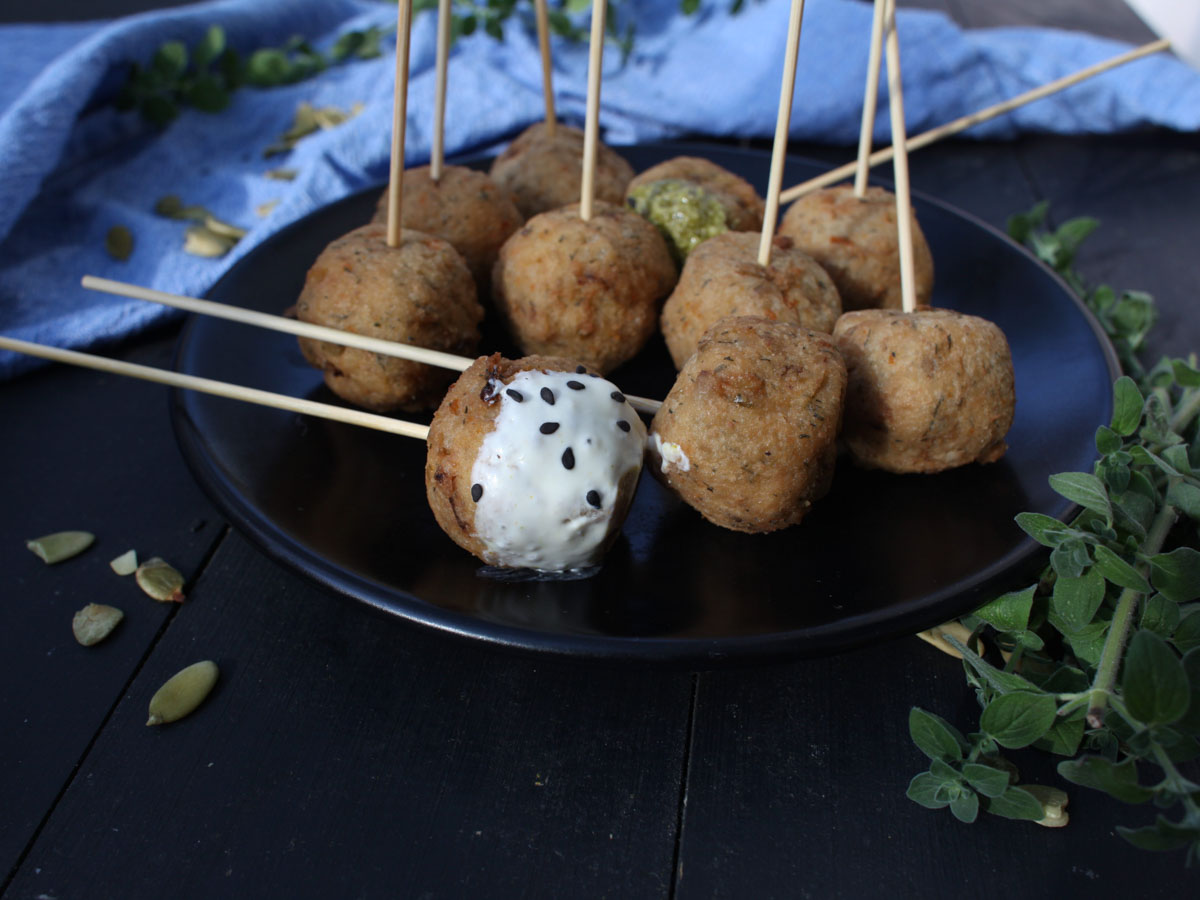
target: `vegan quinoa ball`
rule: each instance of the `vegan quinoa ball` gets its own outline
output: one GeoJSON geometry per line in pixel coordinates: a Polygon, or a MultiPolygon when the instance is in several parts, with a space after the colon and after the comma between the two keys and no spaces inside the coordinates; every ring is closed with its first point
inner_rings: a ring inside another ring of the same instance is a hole
{"type": "MultiPolygon", "coordinates": [[[[546,126],[543,122],[532,125],[519,135],[493,162],[489,174],[493,181],[511,192],[520,211],[526,218],[579,201],[581,196],[584,132],[557,122],[553,138],[547,132],[546,126]]],[[[617,152],[598,142],[593,198],[615,204],[623,203],[626,187],[635,174],[632,168],[617,152]]]]}
{"type": "MultiPolygon", "coordinates": [[[[778,234],[790,237],[798,247],[816,259],[827,271],[837,287],[845,310],[872,308],[902,309],[897,221],[894,194],[878,187],[868,187],[863,198],[855,197],[852,185],[840,185],[803,195],[788,208],[778,228],[778,234]]],[[[928,304],[932,293],[934,276],[932,255],[913,213],[914,280],[918,305],[928,304]]]]}
{"type": "Polygon", "coordinates": [[[932,473],[974,462],[993,462],[1006,452],[1004,437],[1012,424],[1016,399],[1011,353],[1003,332],[991,321],[950,310],[926,308],[910,314],[889,310],[864,310],[845,313],[834,330],[834,339],[846,363],[849,376],[843,436],[850,453],[859,464],[898,473],[932,473]]]}
{"type": "Polygon", "coordinates": [[[787,323],[749,316],[722,319],[713,325],[685,365],[651,425],[648,463],[654,475],[709,521],[726,529],[753,533],[774,531],[799,523],[815,502],[827,493],[832,479],[846,383],[846,369],[830,336],[787,323]]]}
{"type": "Polygon", "coordinates": [[[501,247],[491,282],[495,304],[520,349],[526,354],[559,356],[575,359],[604,374],[634,356],[656,330],[660,302],[676,284],[676,268],[662,237],[654,226],[626,207],[597,202],[591,220],[581,220],[577,204],[534,216],[501,247]]]}
{"type": "Polygon", "coordinates": [[[839,294],[828,274],[812,257],[795,247],[787,237],[776,237],[768,266],[757,264],[759,235],[747,232],[727,232],[702,242],[688,257],[676,287],[664,305],[660,325],[676,367],[681,368],[695,350],[703,334],[718,320],[731,316],[759,316],[830,334],[842,310],[839,294]]]}
{"type": "MultiPolygon", "coordinates": [[[[405,170],[403,181],[401,227],[429,234],[446,240],[457,250],[467,264],[475,280],[481,298],[487,296],[491,272],[500,248],[506,239],[523,224],[524,219],[508,191],[498,186],[483,172],[460,166],[444,166],[440,179],[433,181],[429,165],[405,170]]],[[[386,190],[378,201],[373,223],[386,223],[388,194],[386,190]]]]}
{"type": "Polygon", "coordinates": [[[438,523],[457,544],[489,565],[549,572],[584,569],[596,565],[618,533],[632,501],[642,464],[646,434],[644,425],[616,386],[570,360],[536,356],[510,361],[497,354],[477,359],[450,388],[435,415],[429,431],[425,476],[428,501],[438,523]]]}
{"type": "MultiPolygon", "coordinates": [[[[387,226],[369,223],[337,239],[324,249],[308,272],[294,312],[300,320],[378,338],[458,354],[474,354],[480,339],[479,325],[484,317],[469,268],[449,243],[425,233],[403,230],[398,248],[386,244],[387,226]]],[[[435,407],[455,374],[439,368],[312,339],[299,338],[300,348],[309,363],[323,372],[326,385],[347,402],[376,411],[416,411],[435,407]]]]}
{"type": "Polygon", "coordinates": [[[695,157],[681,156],[660,163],[636,175],[629,184],[625,192],[627,200],[633,192],[656,181],[677,180],[693,184],[718,201],[725,211],[725,226],[732,231],[762,231],[765,203],[751,184],[739,176],[706,159],[695,157]]]}

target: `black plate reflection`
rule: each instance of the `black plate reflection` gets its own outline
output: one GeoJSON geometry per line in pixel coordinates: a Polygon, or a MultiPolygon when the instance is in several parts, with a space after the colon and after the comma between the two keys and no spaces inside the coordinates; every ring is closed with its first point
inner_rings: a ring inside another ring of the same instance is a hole
{"type": "MultiPolygon", "coordinates": [[[[930,626],[962,612],[1031,575],[1040,560],[1036,548],[1011,521],[1025,509],[1059,517],[1070,505],[1047,487],[1049,474],[1091,467],[1095,427],[1109,419],[1116,360],[1093,320],[1060,281],[1022,249],[979,221],[934,200],[916,197],[915,206],[937,262],[936,304],[987,317],[1002,326],[1012,344],[1017,382],[1017,414],[1004,461],[931,476],[896,477],[840,465],[833,490],[800,526],[768,536],[741,535],[709,525],[645,474],[624,532],[598,575],[585,581],[501,582],[479,576],[479,564],[442,534],[427,507],[423,487],[424,446],[416,441],[191,393],[174,393],[171,409],[179,443],[198,480],[237,525],[270,554],[331,588],[422,625],[515,648],[596,659],[676,663],[706,668],[724,662],[826,653],[930,626]]],[[[307,268],[327,242],[370,218],[378,192],[369,190],[321,210],[271,238],[235,266],[209,294],[213,300],[279,313],[295,302],[307,268]]],[[[211,319],[195,319],[182,336],[177,363],[180,371],[284,393],[335,402],[289,337],[211,319]]],[[[765,189],[768,159],[761,153],[703,146],[663,145],[622,149],[637,170],[682,153],[702,154],[765,189]]],[[[660,339],[642,354],[611,377],[629,393],[663,397],[675,373],[660,339]]],[[[818,164],[791,158],[784,183],[794,184],[823,170],[818,164]]],[[[485,347],[516,355],[503,336],[492,331],[485,347]]]]}

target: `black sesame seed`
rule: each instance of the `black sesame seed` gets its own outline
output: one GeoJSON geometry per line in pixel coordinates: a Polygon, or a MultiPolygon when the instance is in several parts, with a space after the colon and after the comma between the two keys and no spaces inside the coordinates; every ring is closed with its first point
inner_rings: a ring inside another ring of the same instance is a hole
{"type": "Polygon", "coordinates": [[[522,394],[518,391],[514,389],[507,389],[505,393],[518,403],[523,402],[524,398],[522,394]]]}
{"type": "Polygon", "coordinates": [[[543,387],[540,392],[541,397],[548,405],[554,405],[555,401],[555,396],[552,390],[547,387],[543,387]]]}
{"type": "Polygon", "coordinates": [[[559,429],[560,425],[558,422],[545,422],[541,424],[539,431],[543,434],[547,435],[555,433],[559,429]]]}
{"type": "Polygon", "coordinates": [[[581,365],[577,365],[575,372],[578,374],[585,374],[587,370],[585,366],[581,365]]]}
{"type": "Polygon", "coordinates": [[[580,382],[572,380],[567,382],[567,387],[573,390],[579,391],[585,389],[585,385],[580,382]]]}
{"type": "Polygon", "coordinates": [[[592,506],[596,508],[601,508],[602,503],[600,494],[595,490],[590,490],[586,495],[586,501],[592,506]]]}
{"type": "Polygon", "coordinates": [[[575,465],[575,458],[572,450],[569,446],[562,454],[561,460],[564,467],[569,470],[573,469],[575,465]]]}
{"type": "Polygon", "coordinates": [[[588,373],[589,377],[595,378],[599,378],[600,376],[599,374],[595,373],[588,373]]]}
{"type": "Polygon", "coordinates": [[[617,427],[624,432],[630,432],[631,426],[629,422],[624,420],[617,420],[617,427]]]}
{"type": "Polygon", "coordinates": [[[476,483],[471,486],[471,496],[473,501],[477,503],[483,495],[483,485],[476,483]]]}
{"type": "Polygon", "coordinates": [[[624,403],[626,400],[625,396],[619,391],[614,391],[609,395],[612,399],[619,403],[624,403]]]}

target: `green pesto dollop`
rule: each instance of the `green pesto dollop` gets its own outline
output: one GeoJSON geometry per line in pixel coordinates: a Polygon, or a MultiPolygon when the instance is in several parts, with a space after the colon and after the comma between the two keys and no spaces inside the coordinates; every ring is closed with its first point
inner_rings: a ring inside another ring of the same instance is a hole
{"type": "Polygon", "coordinates": [[[694,183],[679,179],[664,179],[637,186],[629,193],[628,203],[638,213],[658,227],[677,262],[682,265],[690,251],[703,241],[728,230],[725,209],[717,199],[694,183]]]}

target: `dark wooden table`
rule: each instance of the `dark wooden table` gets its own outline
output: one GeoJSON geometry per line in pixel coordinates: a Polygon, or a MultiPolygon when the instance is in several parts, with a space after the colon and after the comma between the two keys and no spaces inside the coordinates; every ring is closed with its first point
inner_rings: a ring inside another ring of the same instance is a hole
{"type": "MultiPolygon", "coordinates": [[[[0,385],[0,610],[0,898],[291,896],[758,897],[1179,895],[1190,878],[1179,856],[1136,852],[1115,834],[1112,825],[1148,823],[1153,810],[1124,807],[1091,791],[1071,789],[1071,826],[1058,830],[991,818],[969,827],[908,802],[904,789],[924,760],[907,736],[907,710],[916,704],[969,727],[977,711],[957,663],[910,638],[828,658],[704,673],[601,667],[514,655],[416,629],[321,588],[268,560],[227,524],[198,489],[175,448],[163,388],[56,366],[0,385]],[[144,727],[148,697],[176,669],[205,657],[218,661],[223,674],[215,693],[192,718],[162,729],[144,727]],[[189,579],[184,606],[157,605],[108,570],[108,561],[130,547],[175,561],[189,579]],[[23,547],[24,538],[65,528],[88,528],[100,539],[83,557],[47,568],[23,547]],[[111,603],[128,615],[107,643],[83,649],[70,636],[71,614],[88,602],[111,603]]],[[[914,185],[995,224],[1045,197],[1056,221],[1086,213],[1105,221],[1078,261],[1090,279],[1154,292],[1163,311],[1154,350],[1178,355],[1200,346],[1200,325],[1193,314],[1200,224],[1200,137],[1155,132],[1111,138],[1027,138],[1008,145],[953,142],[913,156],[914,185]]],[[[168,328],[112,349],[115,357],[169,366],[177,329],[168,328]]],[[[1025,780],[1056,784],[1052,758],[1018,753],[1025,780]]],[[[794,152],[842,162],[849,150],[796,146],[794,152]]],[[[973,5],[947,0],[944,6],[970,24],[973,5]]],[[[1122,19],[1130,41],[1145,36],[1122,19]]]]}

